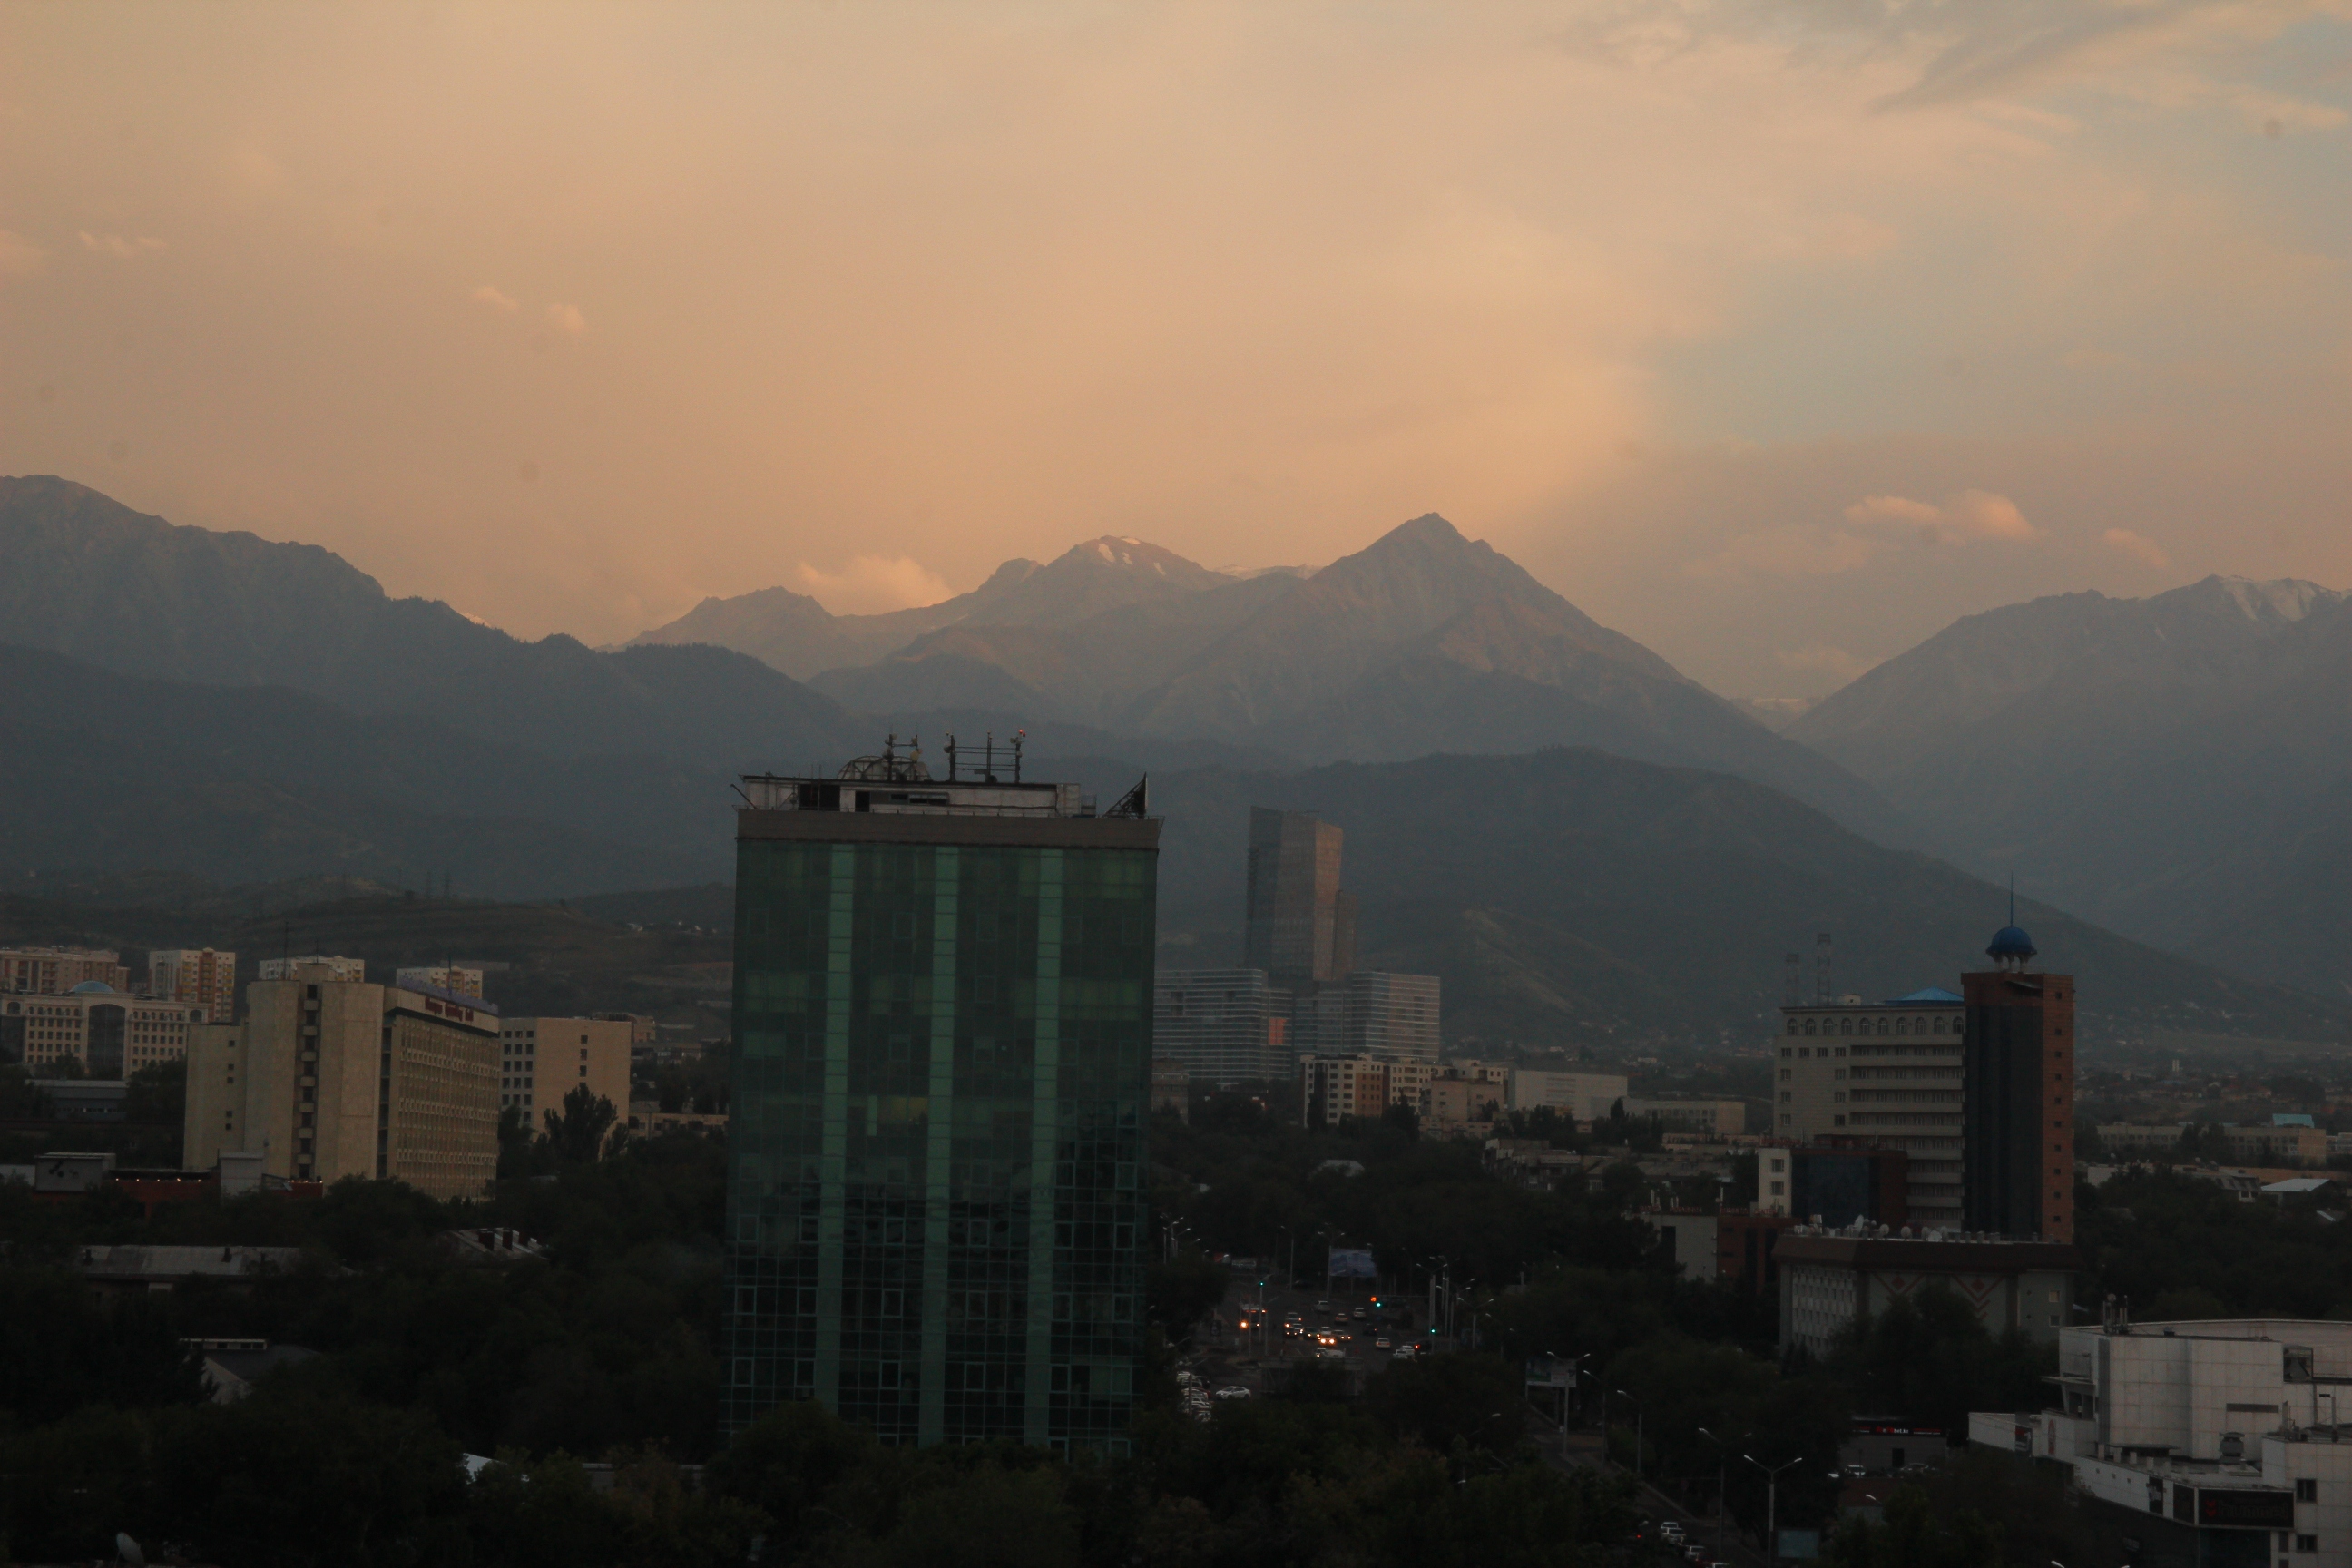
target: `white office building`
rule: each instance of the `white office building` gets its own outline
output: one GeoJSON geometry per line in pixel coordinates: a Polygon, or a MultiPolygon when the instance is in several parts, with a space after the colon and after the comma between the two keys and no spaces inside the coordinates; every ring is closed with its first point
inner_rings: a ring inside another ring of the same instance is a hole
{"type": "Polygon", "coordinates": [[[2108,1324],[2064,1329],[2060,1337],[2059,1407],[2032,1412],[1971,1413],[1969,1439],[2069,1467],[2079,1489],[2128,1516],[2126,1531],[2142,1542],[2138,1568],[2196,1564],[2230,1568],[2352,1568],[2352,1425],[2340,1421],[2339,1395],[2352,1394],[2352,1322],[2280,1320],[2227,1320],[2132,1324],[2112,1314],[2108,1324]]]}

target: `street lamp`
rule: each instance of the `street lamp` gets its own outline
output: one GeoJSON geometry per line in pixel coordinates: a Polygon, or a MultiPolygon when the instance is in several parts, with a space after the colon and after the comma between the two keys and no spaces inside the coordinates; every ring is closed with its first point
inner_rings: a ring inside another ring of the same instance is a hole
{"type": "Polygon", "coordinates": [[[1641,1483],[1643,1477],[1643,1435],[1645,1413],[1643,1402],[1626,1391],[1615,1390],[1620,1396],[1629,1399],[1636,1405],[1637,1415],[1637,1427],[1634,1470],[1637,1486],[1641,1483]]]}
{"type": "Polygon", "coordinates": [[[1777,1467],[1769,1467],[1743,1453],[1743,1458],[1768,1474],[1768,1515],[1766,1557],[1768,1564],[1779,1561],[1777,1532],[1777,1477],[1783,1471],[1800,1465],[1804,1461],[1801,1457],[1777,1467]]]}
{"type": "Polygon", "coordinates": [[[1715,1555],[1718,1560],[1723,1558],[1725,1521],[1727,1510],[1726,1497],[1729,1444],[1702,1426],[1696,1431],[1718,1447],[1718,1489],[1717,1507],[1717,1541],[1715,1555]]]}

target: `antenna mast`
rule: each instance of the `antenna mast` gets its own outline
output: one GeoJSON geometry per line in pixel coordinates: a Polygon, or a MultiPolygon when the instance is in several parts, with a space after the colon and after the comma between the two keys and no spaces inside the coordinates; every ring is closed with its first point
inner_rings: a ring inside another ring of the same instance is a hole
{"type": "Polygon", "coordinates": [[[1824,931],[1818,934],[1815,961],[1815,981],[1817,1004],[1826,1005],[1832,1000],[1832,944],[1831,932],[1824,931]]]}

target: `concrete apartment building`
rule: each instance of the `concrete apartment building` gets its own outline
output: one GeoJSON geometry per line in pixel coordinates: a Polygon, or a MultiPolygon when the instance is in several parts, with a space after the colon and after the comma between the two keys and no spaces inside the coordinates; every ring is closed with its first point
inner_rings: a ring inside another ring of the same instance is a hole
{"type": "Polygon", "coordinates": [[[289,1180],[331,1182],[349,1175],[399,1180],[440,1198],[472,1196],[485,1192],[496,1174],[500,1043],[496,1011],[471,998],[341,978],[347,967],[279,961],[278,976],[250,984],[241,1023],[196,1026],[190,1049],[184,1163],[194,1170],[218,1165],[224,1153],[260,1153],[266,1173],[289,1180]]]}
{"type": "Polygon", "coordinates": [[[96,982],[120,993],[131,990],[130,973],[116,952],[52,947],[0,948],[0,993],[53,994],[65,994],[82,983],[96,982]]]}
{"type": "Polygon", "coordinates": [[[1525,1111],[1547,1106],[1575,1121],[1591,1121],[1609,1117],[1612,1107],[1628,1096],[1628,1079],[1624,1075],[1582,1073],[1541,1069],[1515,1068],[1509,1072],[1509,1108],[1525,1111]]]}
{"type": "Polygon", "coordinates": [[[499,1049],[499,1105],[520,1109],[525,1125],[536,1131],[543,1126],[545,1113],[560,1110],[564,1097],[582,1085],[611,1102],[619,1117],[626,1118],[630,1104],[632,1025],[628,1019],[560,1017],[498,1020],[499,1049]]]}
{"type": "Polygon", "coordinates": [[[1656,1121],[1666,1131],[1719,1138],[1742,1134],[1746,1131],[1747,1101],[1738,1100],[1628,1099],[1622,1100],[1626,1119],[1656,1121]]]}
{"type": "Polygon", "coordinates": [[[403,967],[395,971],[395,984],[401,986],[427,990],[436,990],[478,998],[483,997],[485,974],[481,968],[455,965],[423,967],[403,967]]]}
{"type": "Polygon", "coordinates": [[[1981,1324],[1996,1336],[2014,1328],[2043,1342],[2057,1337],[2070,1314],[2075,1254],[2070,1245],[2032,1241],[1995,1242],[1851,1231],[1841,1233],[1802,1225],[1781,1233],[1772,1252],[1780,1290],[1780,1343],[1783,1351],[1801,1346],[1819,1357],[1830,1354],[1841,1335],[1895,1302],[1931,1285],[1942,1285],[1968,1302],[1981,1324]]]}
{"type": "MultiPolygon", "coordinates": [[[[2231,1161],[2252,1165],[2324,1165],[2331,1152],[2329,1134],[2311,1125],[2224,1125],[2220,1130],[2231,1161]]],[[[2146,1158],[2173,1155],[2189,1128],[2189,1124],[2102,1124],[2097,1131],[2100,1142],[2112,1155],[2146,1158]]]]}
{"type": "Polygon", "coordinates": [[[24,1065],[37,1077],[54,1076],[65,1060],[78,1063],[84,1077],[103,1080],[122,1080],[140,1068],[181,1058],[186,1054],[191,1029],[204,1022],[205,1009],[172,1000],[159,1000],[126,994],[96,980],[84,980],[64,994],[7,994],[0,999],[0,1064],[24,1065]]]}
{"type": "Polygon", "coordinates": [[[1155,1058],[1181,1065],[1190,1078],[1224,1089],[1244,1082],[1276,1082],[1291,1078],[1298,1057],[1290,1041],[1290,994],[1272,985],[1262,969],[1161,971],[1155,977],[1153,994],[1153,1047],[1155,1058]]]}
{"type": "Polygon", "coordinates": [[[1932,987],[1883,1002],[1870,1003],[1856,995],[1781,1007],[1771,1133],[1780,1140],[1810,1143],[1834,1138],[1899,1150],[1907,1155],[1910,1184],[1906,1207],[1916,1226],[1958,1226],[1962,1223],[1964,999],[1950,991],[1932,987]]]}
{"type": "Polygon", "coordinates": [[[2134,1561],[2146,1568],[2215,1564],[2231,1568],[2352,1568],[2352,1425],[2344,1422],[2338,1396],[2352,1384],[2352,1322],[2232,1319],[2132,1324],[2110,1305],[2105,1323],[2061,1330],[2056,1405],[2038,1411],[1971,1412],[1969,1439],[2067,1467],[2076,1489],[2113,1510],[2117,1523],[2142,1543],[2134,1561]]]}
{"type": "Polygon", "coordinates": [[[1359,1057],[1398,1063],[1437,1063],[1441,1054],[1441,983],[1437,976],[1358,971],[1298,999],[1294,1015],[1300,1054],[1359,1057]]]}
{"type": "Polygon", "coordinates": [[[235,1017],[236,970],[236,952],[205,949],[152,951],[149,955],[149,995],[157,999],[173,1001],[203,1008],[208,1021],[226,1022],[235,1017]]]}
{"type": "Polygon", "coordinates": [[[294,957],[261,960],[257,967],[257,978],[266,982],[289,978],[299,970],[305,973],[324,973],[325,977],[339,982],[358,983],[365,980],[365,962],[360,958],[334,955],[311,954],[294,957]]]}

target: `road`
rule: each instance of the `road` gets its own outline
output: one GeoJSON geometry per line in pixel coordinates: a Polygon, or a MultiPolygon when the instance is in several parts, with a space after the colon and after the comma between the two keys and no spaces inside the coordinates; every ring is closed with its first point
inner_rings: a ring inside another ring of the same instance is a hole
{"type": "MultiPolygon", "coordinates": [[[[1223,1328],[1202,1351],[1202,1373],[1212,1387],[1237,1384],[1263,1393],[1257,1364],[1261,1357],[1297,1351],[1300,1342],[1284,1339],[1279,1330],[1286,1312],[1298,1312],[1312,1328],[1335,1320],[1315,1310],[1317,1300],[1328,1300],[1339,1310],[1370,1305],[1369,1281],[1335,1281],[1330,1291],[1287,1289],[1272,1274],[1263,1289],[1265,1331],[1240,1337],[1232,1331],[1246,1306],[1254,1316],[1262,1293],[1254,1278],[1236,1285],[1216,1314],[1223,1328]]],[[[1639,1511],[1655,1521],[1678,1520],[1689,1539],[1738,1568],[1767,1568],[1762,1552],[1739,1540],[1736,1529],[1726,1523],[1719,1550],[1715,1519],[1691,1513],[1663,1492],[1645,1487],[1637,1494],[1639,1511]]],[[[1346,1328],[1356,1338],[1343,1345],[1349,1368],[1370,1374],[1386,1364],[1393,1352],[1373,1348],[1375,1337],[1433,1342],[1423,1333],[1427,1298],[1381,1297],[1395,1322],[1409,1320],[1412,1331],[1347,1319],[1346,1328]]],[[[1548,1461],[1563,1467],[1580,1466],[1627,1474],[1604,1459],[1601,1437],[1596,1432],[1561,1431],[1546,1416],[1530,1407],[1528,1423],[1548,1461]]]]}

